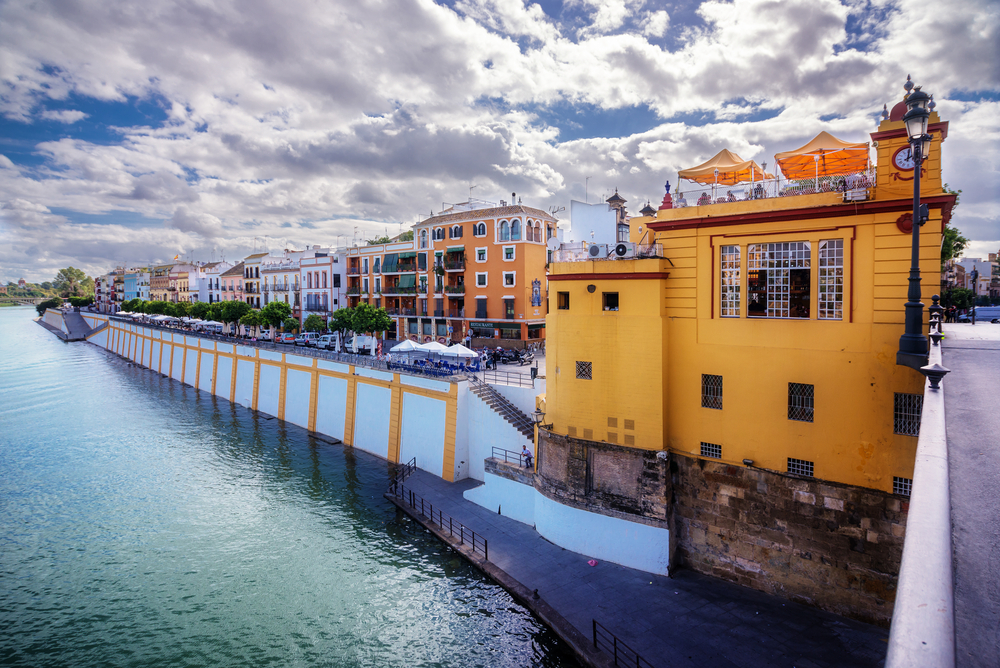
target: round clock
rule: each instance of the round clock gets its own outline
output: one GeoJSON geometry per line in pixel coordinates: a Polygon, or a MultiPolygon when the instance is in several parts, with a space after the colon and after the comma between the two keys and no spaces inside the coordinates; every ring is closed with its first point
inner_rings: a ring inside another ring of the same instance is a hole
{"type": "Polygon", "coordinates": [[[911,170],[915,167],[911,147],[905,146],[896,151],[893,157],[893,163],[899,170],[911,170]]]}

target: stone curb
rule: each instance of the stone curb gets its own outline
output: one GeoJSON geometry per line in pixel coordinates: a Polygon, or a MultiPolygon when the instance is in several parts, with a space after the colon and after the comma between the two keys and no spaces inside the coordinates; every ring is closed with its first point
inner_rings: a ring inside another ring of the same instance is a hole
{"type": "Polygon", "coordinates": [[[569,645],[578,659],[585,665],[591,668],[613,668],[613,662],[608,656],[593,647],[592,641],[571,624],[549,604],[541,598],[535,598],[533,592],[501,568],[475,554],[467,544],[463,545],[447,534],[434,524],[388,492],[383,496],[428,530],[507,591],[522,605],[531,611],[565,642],[569,645]]]}

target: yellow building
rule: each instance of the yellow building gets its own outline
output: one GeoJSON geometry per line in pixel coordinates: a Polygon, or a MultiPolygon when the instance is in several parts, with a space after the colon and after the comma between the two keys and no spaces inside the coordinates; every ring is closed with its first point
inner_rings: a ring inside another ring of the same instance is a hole
{"type": "MultiPolygon", "coordinates": [[[[900,103],[872,136],[877,152],[877,167],[845,179],[790,183],[770,197],[701,197],[705,205],[676,208],[667,196],[661,209],[630,220],[630,239],[618,259],[588,260],[557,251],[550,269],[546,394],[538,400],[547,424],[539,432],[536,488],[544,494],[587,511],[668,527],[679,557],[694,568],[766,590],[812,598],[818,581],[835,591],[810,599],[822,607],[876,621],[888,619],[914,461],[924,376],[897,363],[911,253],[912,169],[900,103]],[[813,573],[813,554],[832,567],[813,573]]],[[[934,144],[922,170],[921,195],[931,214],[921,229],[920,256],[924,303],[939,289],[941,236],[955,199],[941,188],[941,150],[948,126],[933,112],[929,122],[934,144]]]]}

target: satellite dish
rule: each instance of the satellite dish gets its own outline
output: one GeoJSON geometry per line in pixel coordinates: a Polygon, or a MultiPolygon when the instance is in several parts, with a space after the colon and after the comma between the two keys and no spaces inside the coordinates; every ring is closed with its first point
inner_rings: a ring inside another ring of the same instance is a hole
{"type": "Polygon", "coordinates": [[[593,258],[600,256],[601,252],[600,246],[596,244],[590,244],[588,251],[589,256],[593,258]]]}
{"type": "Polygon", "coordinates": [[[628,247],[623,243],[619,243],[615,248],[616,255],[620,257],[624,257],[628,252],[628,247]]]}
{"type": "Polygon", "coordinates": [[[558,250],[562,244],[557,237],[551,237],[546,243],[547,248],[550,250],[558,250]]]}

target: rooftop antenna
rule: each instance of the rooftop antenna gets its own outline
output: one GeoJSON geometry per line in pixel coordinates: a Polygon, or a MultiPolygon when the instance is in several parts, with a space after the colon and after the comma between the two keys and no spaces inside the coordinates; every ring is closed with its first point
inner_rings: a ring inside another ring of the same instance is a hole
{"type": "Polygon", "coordinates": [[[472,192],[474,188],[478,187],[478,185],[471,185],[469,188],[469,202],[471,203],[473,198],[473,194],[472,192]]]}
{"type": "Polygon", "coordinates": [[[588,205],[589,203],[589,179],[592,178],[588,176],[585,180],[585,201],[588,205]]]}

